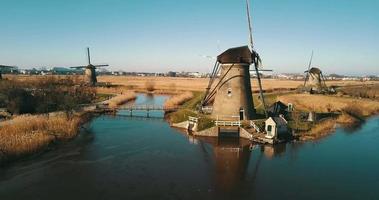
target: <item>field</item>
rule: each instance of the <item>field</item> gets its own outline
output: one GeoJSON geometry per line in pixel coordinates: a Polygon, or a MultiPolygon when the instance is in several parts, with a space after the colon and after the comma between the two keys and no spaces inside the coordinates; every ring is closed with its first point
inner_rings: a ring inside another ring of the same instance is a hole
{"type": "MultiPolygon", "coordinates": [[[[144,77],[122,76],[99,76],[98,79],[101,82],[108,82],[113,84],[125,86],[130,89],[146,89],[147,85],[153,85],[155,90],[171,90],[200,91],[204,91],[208,84],[209,78],[193,78],[171,77],[144,77]]],[[[297,88],[303,84],[303,81],[288,80],[268,79],[263,79],[262,81],[263,89],[268,91],[273,90],[280,90],[293,89],[297,88]]],[[[355,81],[326,81],[327,85],[341,86],[369,84],[376,83],[368,81],[366,82],[355,81]]],[[[256,79],[252,79],[252,89],[256,91],[258,90],[258,85],[256,79]]]]}
{"type": "Polygon", "coordinates": [[[348,97],[329,96],[323,95],[298,94],[297,94],[288,94],[284,95],[277,96],[277,99],[285,103],[292,103],[296,109],[308,111],[323,112],[329,112],[340,111],[350,106],[359,106],[362,112],[362,116],[369,116],[374,114],[379,113],[379,102],[373,100],[367,99],[363,99],[348,97]]]}
{"type": "MultiPolygon", "coordinates": [[[[204,91],[208,84],[209,78],[194,78],[172,77],[148,77],[126,76],[98,76],[98,82],[104,82],[122,86],[129,90],[147,90],[180,91],[204,91]]],[[[297,88],[303,84],[303,81],[291,80],[263,79],[262,81],[263,89],[270,93],[273,90],[282,90],[293,89],[297,88]]],[[[368,81],[364,82],[358,81],[328,81],[325,83],[329,86],[344,86],[367,85],[376,83],[378,82],[372,81],[368,81]]],[[[41,76],[35,75],[31,76],[19,75],[5,75],[3,76],[9,79],[15,79],[23,81],[30,80],[37,80],[42,79],[47,76],[41,76]]],[[[256,92],[258,89],[258,85],[256,79],[252,79],[252,89],[256,92]]],[[[82,80],[82,76],[70,76],[74,79],[79,81],[82,80]]],[[[65,76],[52,75],[58,78],[63,78],[67,76],[65,76]]]]}

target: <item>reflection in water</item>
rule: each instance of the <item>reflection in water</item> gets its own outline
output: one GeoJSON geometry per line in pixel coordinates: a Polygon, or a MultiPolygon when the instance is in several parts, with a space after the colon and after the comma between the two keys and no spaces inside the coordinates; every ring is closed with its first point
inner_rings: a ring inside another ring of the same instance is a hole
{"type": "Polygon", "coordinates": [[[261,146],[261,150],[264,154],[266,158],[271,159],[275,158],[273,157],[284,155],[286,151],[286,144],[279,144],[274,146],[270,145],[263,145],[261,146]]]}
{"type": "Polygon", "coordinates": [[[244,180],[250,157],[249,142],[245,140],[225,139],[210,139],[203,141],[213,145],[213,152],[215,168],[214,170],[215,180],[215,189],[218,191],[222,191],[228,193],[235,191],[239,187],[240,183],[244,180]]]}
{"type": "MultiPolygon", "coordinates": [[[[16,163],[0,170],[0,200],[24,199],[28,200],[37,199],[157,199],[308,199],[377,199],[379,157],[377,156],[379,136],[379,118],[371,119],[355,134],[347,134],[343,129],[319,142],[294,143],[272,146],[255,145],[243,140],[237,140],[193,137],[173,129],[164,120],[124,117],[99,116],[89,124],[88,133],[81,134],[74,140],[58,146],[55,150],[16,163]]],[[[163,96],[155,96],[152,102],[147,95],[139,95],[136,104],[162,104],[167,97],[163,96]]],[[[163,113],[156,112],[150,116],[162,117],[163,113]]],[[[116,114],[129,114],[125,110],[116,114]]],[[[135,114],[144,116],[143,112],[135,114]]]]}
{"type": "Polygon", "coordinates": [[[286,144],[276,146],[268,145],[251,144],[249,140],[234,138],[222,138],[200,137],[195,137],[191,135],[188,135],[188,139],[191,144],[198,145],[205,159],[213,158],[213,166],[212,170],[214,176],[213,180],[215,192],[218,196],[225,197],[238,195],[237,193],[241,191],[241,188],[246,188],[248,181],[254,180],[259,170],[260,164],[263,156],[269,159],[273,159],[274,157],[283,155],[286,150],[286,144]],[[252,177],[248,177],[249,162],[250,158],[257,159],[253,167],[253,172],[252,177]],[[254,151],[256,150],[261,151],[261,153],[254,151]],[[258,155],[251,155],[256,152],[258,155]],[[209,146],[212,148],[207,148],[209,146]]]}

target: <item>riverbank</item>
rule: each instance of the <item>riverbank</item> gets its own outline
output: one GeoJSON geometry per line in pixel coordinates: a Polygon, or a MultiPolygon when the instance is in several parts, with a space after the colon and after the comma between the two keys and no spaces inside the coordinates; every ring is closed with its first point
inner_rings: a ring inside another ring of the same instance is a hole
{"type": "Polygon", "coordinates": [[[112,98],[105,102],[105,104],[108,104],[108,107],[112,109],[114,109],[128,102],[136,99],[137,97],[135,93],[133,92],[126,92],[128,93],[123,93],[112,98]]]}
{"type": "Polygon", "coordinates": [[[361,113],[365,112],[359,108],[359,105],[355,105],[350,107],[345,108],[339,116],[335,118],[329,118],[322,121],[314,125],[309,131],[300,133],[294,135],[295,138],[301,141],[312,141],[321,139],[330,135],[334,133],[337,127],[342,127],[346,128],[357,127],[365,123],[368,119],[376,116],[379,114],[379,110],[373,110],[368,114],[364,115],[361,113]]]}
{"type": "Polygon", "coordinates": [[[20,115],[5,121],[1,122],[0,133],[0,165],[32,154],[46,150],[51,145],[55,143],[70,140],[76,137],[79,133],[82,126],[91,120],[93,116],[104,111],[103,106],[114,109],[123,104],[136,99],[137,97],[134,92],[128,92],[128,93],[117,95],[107,100],[98,103],[94,103],[81,108],[77,111],[69,112],[54,112],[43,114],[37,114],[33,115],[29,114],[20,115]],[[98,105],[104,105],[99,107],[98,105]]]}

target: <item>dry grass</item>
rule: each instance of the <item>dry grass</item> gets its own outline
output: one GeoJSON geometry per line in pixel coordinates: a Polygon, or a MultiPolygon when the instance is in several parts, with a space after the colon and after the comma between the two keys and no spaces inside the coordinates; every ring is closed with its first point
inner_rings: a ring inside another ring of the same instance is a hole
{"type": "MultiPolygon", "coordinates": [[[[104,82],[111,83],[115,85],[123,86],[128,90],[147,91],[149,86],[148,82],[154,83],[154,91],[158,90],[165,91],[171,91],[175,90],[182,91],[204,91],[210,79],[206,78],[195,78],[173,77],[148,77],[126,76],[98,76],[98,82],[104,82]]],[[[268,91],[286,89],[294,89],[298,87],[303,84],[303,81],[297,80],[289,80],[267,79],[262,79],[263,89],[268,91]]],[[[378,83],[374,81],[368,81],[364,82],[358,81],[328,81],[325,83],[329,86],[333,85],[336,86],[344,86],[367,85],[378,83]]],[[[31,76],[19,75],[5,75],[6,78],[15,79],[25,81],[30,81],[42,79],[47,76],[39,76],[35,75],[31,76]]],[[[256,92],[258,89],[257,79],[252,79],[252,89],[256,92]]],[[[75,79],[79,81],[82,79],[82,76],[71,76],[75,79]]],[[[63,78],[68,76],[50,75],[57,78],[63,78]]]]}
{"type": "Polygon", "coordinates": [[[60,115],[52,117],[48,117],[47,115],[22,115],[15,118],[5,125],[0,128],[0,159],[14,157],[33,153],[43,149],[56,140],[63,140],[72,138],[77,135],[79,128],[85,117],[77,115],[69,119],[64,115],[60,115]]]}
{"type": "Polygon", "coordinates": [[[136,94],[133,92],[127,92],[129,93],[119,95],[108,100],[108,104],[110,108],[117,108],[119,106],[137,98],[136,94]]]}
{"type": "Polygon", "coordinates": [[[340,115],[337,119],[337,123],[341,124],[350,125],[355,124],[361,122],[358,119],[346,113],[342,113],[342,115],[340,115]]]}
{"type": "Polygon", "coordinates": [[[330,120],[326,120],[316,125],[308,132],[304,134],[301,134],[299,138],[302,141],[310,140],[314,140],[322,138],[328,135],[333,132],[334,129],[335,131],[336,124],[336,120],[334,119],[328,119],[330,120]]]}
{"type": "MultiPolygon", "coordinates": [[[[124,76],[99,76],[98,79],[101,82],[107,82],[118,85],[126,86],[130,88],[137,89],[146,89],[146,82],[154,82],[154,90],[170,90],[193,91],[204,91],[210,79],[206,78],[194,78],[172,77],[146,77],[124,76]]],[[[289,80],[267,79],[263,79],[262,82],[264,90],[268,90],[293,89],[297,88],[304,83],[303,81],[289,80]]],[[[329,86],[333,85],[337,86],[358,85],[369,84],[376,83],[371,81],[366,82],[354,81],[326,81],[327,85],[329,86]]],[[[254,91],[258,90],[258,85],[256,79],[252,79],[252,88],[254,91]]]]}
{"type": "Polygon", "coordinates": [[[178,106],[183,104],[187,101],[193,98],[194,96],[192,92],[184,92],[186,93],[179,94],[171,97],[165,101],[164,106],[166,108],[170,108],[178,106]]]}
{"type": "Polygon", "coordinates": [[[331,96],[321,95],[299,94],[289,94],[287,95],[283,95],[278,97],[278,101],[279,100],[285,103],[293,103],[296,109],[308,111],[324,112],[333,111],[341,111],[347,107],[353,105],[357,105],[362,112],[362,116],[370,116],[379,113],[379,102],[371,100],[365,99],[359,99],[343,97],[331,96]]]}
{"type": "Polygon", "coordinates": [[[376,85],[372,85],[358,86],[346,87],[341,90],[341,93],[344,95],[348,95],[354,97],[364,98],[375,99],[379,99],[379,84],[374,84],[376,85]]]}

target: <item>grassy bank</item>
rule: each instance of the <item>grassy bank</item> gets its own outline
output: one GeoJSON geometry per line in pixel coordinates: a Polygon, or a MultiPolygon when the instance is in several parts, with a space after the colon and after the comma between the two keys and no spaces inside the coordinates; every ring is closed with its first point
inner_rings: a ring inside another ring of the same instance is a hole
{"type": "Polygon", "coordinates": [[[133,92],[127,92],[129,93],[119,95],[112,98],[108,100],[109,107],[112,108],[117,108],[119,106],[128,102],[136,99],[137,97],[135,93],[133,92]]]}
{"type": "Polygon", "coordinates": [[[0,127],[0,164],[13,159],[19,158],[23,156],[32,154],[46,149],[51,144],[55,142],[68,140],[74,138],[79,132],[81,125],[87,122],[91,117],[91,113],[83,113],[81,114],[75,114],[69,118],[64,114],[55,116],[39,115],[23,115],[16,117],[4,125],[0,127]]]}
{"type": "MultiPolygon", "coordinates": [[[[353,127],[360,124],[365,122],[367,118],[371,116],[379,113],[379,110],[375,109],[369,110],[369,113],[366,109],[366,105],[362,104],[354,104],[350,104],[345,107],[341,109],[341,111],[339,115],[335,117],[331,117],[314,124],[310,122],[302,122],[295,125],[291,124],[290,125],[298,128],[298,132],[300,130],[301,133],[296,135],[299,139],[303,141],[308,140],[316,140],[324,137],[331,134],[335,130],[337,123],[345,127],[353,127]]],[[[294,123],[293,121],[290,123],[294,123]]]]}
{"type": "Polygon", "coordinates": [[[180,98],[178,98],[178,100],[172,102],[180,102],[181,104],[181,109],[175,112],[170,113],[166,115],[167,120],[171,123],[178,123],[182,122],[187,121],[189,117],[197,117],[198,119],[198,131],[200,131],[211,127],[215,125],[213,121],[209,116],[199,113],[196,111],[196,107],[201,101],[203,97],[204,93],[202,92],[192,92],[191,99],[190,97],[189,99],[190,95],[184,95],[180,98]]]}
{"type": "Polygon", "coordinates": [[[280,95],[277,99],[285,103],[292,103],[297,110],[309,111],[320,112],[326,112],[341,111],[347,107],[353,105],[357,105],[362,112],[362,115],[365,117],[371,116],[379,113],[379,101],[372,100],[366,99],[361,99],[348,97],[344,97],[321,95],[299,94],[290,94],[286,95],[280,95]]]}
{"type": "Polygon", "coordinates": [[[166,108],[170,108],[179,106],[183,104],[193,98],[194,96],[193,92],[186,92],[172,96],[164,102],[164,107],[166,108]]]}

